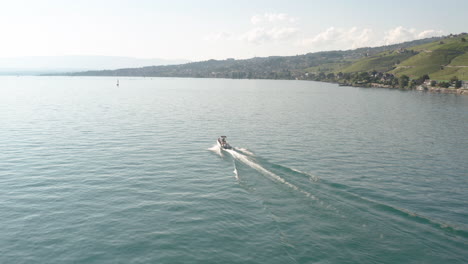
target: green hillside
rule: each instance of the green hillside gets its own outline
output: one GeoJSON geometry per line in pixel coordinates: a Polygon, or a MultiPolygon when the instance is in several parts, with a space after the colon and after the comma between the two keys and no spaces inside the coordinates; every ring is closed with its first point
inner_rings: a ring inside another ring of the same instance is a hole
{"type": "Polygon", "coordinates": [[[388,52],[385,52],[374,55],[374,56],[362,59],[345,68],[341,69],[341,72],[345,73],[375,71],[384,72],[394,69],[395,65],[408,58],[414,55],[414,53],[407,51],[400,53],[392,51],[388,52]]]}
{"type": "Polygon", "coordinates": [[[456,58],[453,59],[449,65],[452,66],[467,66],[468,64],[468,52],[464,54],[456,57],[456,58]]]}
{"type": "Polygon", "coordinates": [[[337,72],[349,73],[374,71],[391,73],[397,76],[405,75],[415,79],[427,74],[433,79],[438,80],[447,80],[456,75],[459,79],[468,80],[468,43],[466,40],[468,36],[466,35],[451,36],[443,39],[420,45],[394,51],[385,52],[366,58],[361,59],[342,69],[334,70],[337,72]]]}
{"type": "Polygon", "coordinates": [[[453,76],[457,76],[460,80],[468,80],[468,66],[464,66],[466,67],[446,67],[442,70],[430,74],[430,78],[437,80],[441,80],[445,81],[450,80],[453,76]]]}
{"type": "Polygon", "coordinates": [[[308,67],[310,68],[305,69],[305,72],[311,73],[318,72],[318,73],[323,72],[325,73],[336,72],[340,71],[343,68],[349,66],[352,62],[343,61],[343,62],[332,63],[328,63],[322,64],[318,66],[308,67]]]}
{"type": "Polygon", "coordinates": [[[177,65],[155,66],[110,70],[64,73],[57,75],[88,76],[136,76],[161,77],[223,78],[246,79],[290,79],[324,81],[347,83],[354,83],[358,85],[382,82],[386,85],[395,87],[400,85],[398,79],[405,74],[414,80],[426,75],[435,80],[450,80],[454,75],[463,80],[468,80],[468,33],[443,37],[436,37],[377,47],[367,47],[351,50],[325,51],[293,56],[283,56],[257,57],[249,59],[242,59],[210,60],[177,65]]]}
{"type": "Polygon", "coordinates": [[[429,75],[440,70],[443,65],[448,65],[454,58],[464,54],[454,50],[442,50],[438,49],[433,51],[422,52],[409,58],[398,65],[396,69],[390,72],[398,75],[402,75],[404,74],[409,76],[412,78],[417,78],[425,74],[429,75]]]}

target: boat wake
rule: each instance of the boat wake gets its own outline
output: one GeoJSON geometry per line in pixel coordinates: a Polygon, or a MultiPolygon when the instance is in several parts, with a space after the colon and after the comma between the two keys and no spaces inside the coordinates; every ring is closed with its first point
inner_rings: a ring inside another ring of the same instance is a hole
{"type": "Polygon", "coordinates": [[[344,203],[353,208],[368,208],[384,214],[390,214],[401,217],[407,221],[416,222],[427,225],[463,238],[468,238],[468,232],[462,228],[444,223],[438,221],[403,208],[399,208],[380,201],[370,199],[354,193],[349,186],[320,179],[319,177],[293,168],[271,163],[256,156],[250,151],[244,148],[221,149],[217,144],[208,150],[218,153],[219,156],[224,157],[223,152],[229,153],[233,158],[233,172],[237,181],[240,182],[239,170],[237,162],[244,164],[253,169],[266,176],[271,180],[281,184],[313,200],[319,204],[324,208],[333,211],[342,217],[348,215],[349,208],[343,208],[339,209],[332,204],[343,204],[344,203]],[[310,183],[320,183],[320,185],[310,185],[310,183]],[[313,188],[315,195],[309,191],[313,188]]]}
{"type": "Polygon", "coordinates": [[[234,168],[233,172],[235,175],[236,180],[239,181],[239,177],[237,167],[234,159],[233,162],[233,166],[234,168]]]}
{"type": "Polygon", "coordinates": [[[253,153],[247,149],[243,148],[236,148],[234,149],[250,156],[254,156],[254,153],[253,153]]]}
{"type": "MultiPolygon", "coordinates": [[[[289,182],[280,176],[265,168],[258,163],[254,161],[250,158],[244,154],[240,153],[234,149],[227,149],[226,151],[231,154],[232,157],[237,160],[256,170],[264,175],[268,176],[275,181],[281,183],[290,188],[301,193],[306,196],[314,200],[318,199],[312,194],[300,188],[294,184],[289,182]]],[[[236,174],[238,177],[237,172],[237,168],[235,168],[236,174]]]]}
{"type": "Polygon", "coordinates": [[[208,149],[208,150],[213,152],[220,156],[220,157],[224,157],[222,150],[216,143],[215,145],[208,149]]]}

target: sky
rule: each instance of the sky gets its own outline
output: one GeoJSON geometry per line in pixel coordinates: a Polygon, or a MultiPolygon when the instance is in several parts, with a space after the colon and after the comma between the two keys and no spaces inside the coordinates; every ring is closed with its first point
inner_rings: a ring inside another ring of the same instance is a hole
{"type": "Polygon", "coordinates": [[[166,1],[152,0],[72,0],[0,0],[0,57],[87,55],[122,56],[141,58],[182,59],[194,61],[233,58],[237,59],[278,55],[283,56],[330,50],[342,50],[368,46],[387,45],[415,39],[468,31],[467,14],[468,0],[414,0],[371,1],[359,0],[291,0],[287,1],[239,0],[234,1],[212,0],[185,1],[177,0],[166,1]]]}

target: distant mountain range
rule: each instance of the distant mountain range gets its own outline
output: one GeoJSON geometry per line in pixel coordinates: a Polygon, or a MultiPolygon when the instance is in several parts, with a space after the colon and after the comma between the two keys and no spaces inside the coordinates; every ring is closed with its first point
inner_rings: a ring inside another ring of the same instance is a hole
{"type": "MultiPolygon", "coordinates": [[[[45,75],[84,76],[131,76],[154,77],[179,77],[212,78],[257,79],[289,79],[331,81],[337,81],[334,75],[352,74],[376,72],[398,77],[405,75],[412,79],[416,79],[426,75],[435,80],[448,80],[455,76],[462,80],[468,80],[468,34],[462,33],[460,34],[441,37],[435,37],[417,40],[391,45],[376,47],[370,47],[341,51],[329,51],[310,53],[302,55],[290,56],[257,57],[249,59],[238,60],[234,59],[201,61],[181,64],[171,61],[175,65],[156,65],[141,67],[132,67],[127,64],[125,68],[104,70],[70,71],[59,73],[49,73],[45,75]]],[[[142,60],[148,65],[152,60],[142,60]]],[[[122,64],[126,61],[122,59],[122,64]]]]}
{"type": "Polygon", "coordinates": [[[128,57],[108,56],[30,56],[27,57],[0,58],[0,75],[11,74],[26,75],[49,74],[68,72],[95,70],[111,70],[130,67],[139,67],[159,65],[168,65],[181,64],[189,62],[188,60],[176,60],[154,59],[144,59],[128,57]]]}
{"type": "Polygon", "coordinates": [[[467,59],[468,45],[465,41],[466,33],[462,34],[416,40],[388,46],[361,48],[352,50],[319,52],[293,56],[285,56],[259,57],[241,60],[230,59],[224,60],[212,60],[174,65],[138,67],[139,68],[127,67],[122,69],[112,70],[73,72],[59,75],[88,76],[136,76],[159,77],[185,77],[208,78],[262,79],[298,79],[323,80],[327,78],[318,77],[327,74],[368,72],[373,71],[392,74],[399,76],[404,74],[412,78],[418,78],[424,74],[436,74],[433,76],[443,80],[447,76],[458,72],[462,79],[468,78],[468,67],[467,59]]]}

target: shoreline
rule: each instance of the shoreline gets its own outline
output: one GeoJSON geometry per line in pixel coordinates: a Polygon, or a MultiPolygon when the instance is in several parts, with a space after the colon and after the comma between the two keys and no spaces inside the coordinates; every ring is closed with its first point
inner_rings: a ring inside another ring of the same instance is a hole
{"type": "Polygon", "coordinates": [[[421,85],[415,88],[403,88],[396,86],[387,85],[376,83],[369,83],[366,85],[362,85],[345,83],[325,81],[312,80],[300,79],[273,79],[263,78],[259,79],[251,78],[240,78],[242,79],[234,78],[223,78],[201,77],[186,77],[178,76],[180,77],[168,76],[122,76],[114,76],[106,75],[108,76],[90,75],[0,75],[0,76],[13,77],[116,77],[129,78],[133,77],[148,78],[183,78],[206,79],[215,79],[238,80],[267,80],[298,81],[308,81],[328,83],[332,84],[336,84],[339,86],[343,86],[361,88],[383,88],[388,89],[409,90],[413,90],[434,93],[451,94],[464,95],[468,95],[468,89],[460,88],[452,88],[432,87],[428,87],[424,85],[421,85]]]}
{"type": "Polygon", "coordinates": [[[325,82],[328,83],[334,83],[339,85],[340,86],[344,86],[362,88],[384,88],[388,89],[409,90],[413,90],[427,92],[434,93],[451,94],[464,95],[468,95],[468,89],[460,88],[452,88],[432,87],[418,86],[418,87],[414,89],[410,88],[404,88],[388,85],[384,85],[376,83],[371,83],[367,86],[363,86],[350,84],[346,84],[334,82],[325,82]]]}

